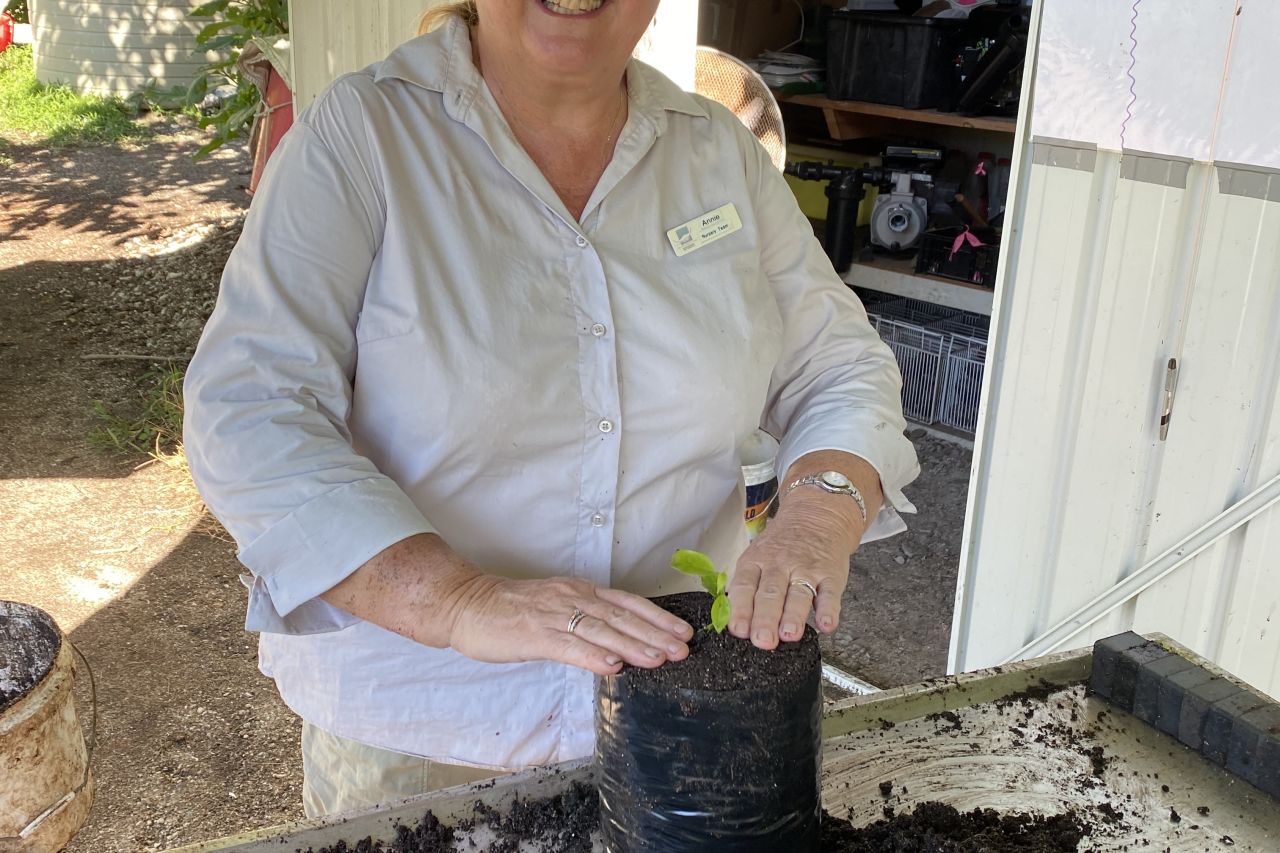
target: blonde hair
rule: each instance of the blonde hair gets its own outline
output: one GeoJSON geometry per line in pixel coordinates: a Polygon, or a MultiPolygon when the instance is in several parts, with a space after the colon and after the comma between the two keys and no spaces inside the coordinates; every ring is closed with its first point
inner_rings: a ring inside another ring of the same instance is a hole
{"type": "Polygon", "coordinates": [[[456,17],[463,19],[470,27],[478,23],[478,10],[475,0],[455,0],[427,9],[420,18],[417,30],[417,35],[422,35],[446,24],[451,18],[456,17]]]}

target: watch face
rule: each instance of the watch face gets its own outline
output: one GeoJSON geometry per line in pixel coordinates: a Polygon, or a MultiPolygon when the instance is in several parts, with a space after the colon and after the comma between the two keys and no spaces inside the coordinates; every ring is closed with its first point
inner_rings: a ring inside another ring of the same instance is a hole
{"type": "Polygon", "coordinates": [[[825,484],[833,488],[840,489],[849,489],[852,485],[851,481],[844,475],[838,472],[832,471],[821,473],[820,478],[825,484]]]}

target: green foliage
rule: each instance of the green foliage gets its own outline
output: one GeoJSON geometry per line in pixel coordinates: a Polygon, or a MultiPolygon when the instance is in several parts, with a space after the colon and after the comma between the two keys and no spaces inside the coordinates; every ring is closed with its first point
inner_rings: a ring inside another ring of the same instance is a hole
{"type": "Polygon", "coordinates": [[[171,365],[151,370],[145,377],[146,389],[142,392],[137,410],[121,415],[111,411],[99,400],[92,404],[91,414],[98,425],[89,437],[93,443],[101,447],[133,451],[160,456],[172,453],[181,446],[183,411],[182,385],[184,378],[184,369],[171,365]]]}
{"type": "Polygon", "coordinates": [[[728,624],[731,612],[731,605],[726,593],[727,583],[727,573],[717,571],[712,560],[703,553],[691,550],[679,549],[674,553],[671,563],[672,567],[679,571],[699,578],[707,592],[713,596],[713,602],[711,610],[712,627],[719,633],[724,631],[728,624]]]}
{"type": "Polygon", "coordinates": [[[190,12],[190,17],[208,21],[197,36],[197,42],[204,50],[218,52],[223,57],[203,67],[200,74],[181,97],[188,106],[198,106],[210,91],[225,85],[235,86],[235,94],[224,102],[214,113],[200,117],[201,128],[214,128],[213,138],[196,152],[195,159],[200,159],[225,144],[247,134],[261,102],[261,95],[253,84],[241,74],[235,63],[251,38],[279,36],[288,33],[288,0],[210,0],[190,12]]]}
{"type": "Polygon", "coordinates": [[[36,79],[30,45],[14,45],[0,55],[0,141],[13,144],[42,143],[57,146],[106,144],[148,136],[148,131],[136,122],[136,109],[120,98],[80,95],[66,86],[41,84],[36,79]]]}
{"type": "Polygon", "coordinates": [[[11,0],[5,10],[13,19],[15,23],[30,23],[29,17],[28,0],[11,0]]]}

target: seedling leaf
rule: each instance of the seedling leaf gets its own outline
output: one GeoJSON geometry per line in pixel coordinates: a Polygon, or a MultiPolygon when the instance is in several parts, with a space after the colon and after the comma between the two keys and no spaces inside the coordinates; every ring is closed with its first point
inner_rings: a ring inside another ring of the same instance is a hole
{"type": "Polygon", "coordinates": [[[712,625],[718,633],[722,633],[727,626],[730,618],[730,601],[726,595],[722,594],[716,596],[711,609],[711,615],[712,625]]]}
{"type": "Polygon", "coordinates": [[[716,579],[714,595],[717,596],[721,596],[725,594],[727,583],[727,573],[723,572],[718,572],[716,575],[716,579]]]}
{"type": "Polygon", "coordinates": [[[707,591],[713,595],[718,594],[718,586],[717,573],[710,558],[700,552],[684,549],[679,549],[674,553],[671,563],[672,567],[681,572],[698,577],[707,591]]]}

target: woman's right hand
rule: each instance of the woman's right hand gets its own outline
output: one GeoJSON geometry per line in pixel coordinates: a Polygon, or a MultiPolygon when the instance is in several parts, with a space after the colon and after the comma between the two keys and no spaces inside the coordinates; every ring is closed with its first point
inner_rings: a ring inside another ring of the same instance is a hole
{"type": "Polygon", "coordinates": [[[669,660],[680,660],[688,655],[687,642],[695,633],[689,625],[643,597],[618,590],[598,587],[582,579],[509,580],[482,574],[466,582],[450,635],[450,647],[472,659],[495,663],[553,660],[583,668],[599,675],[617,674],[623,663],[652,669],[669,660]],[[571,634],[568,629],[576,609],[584,613],[571,634]]]}

